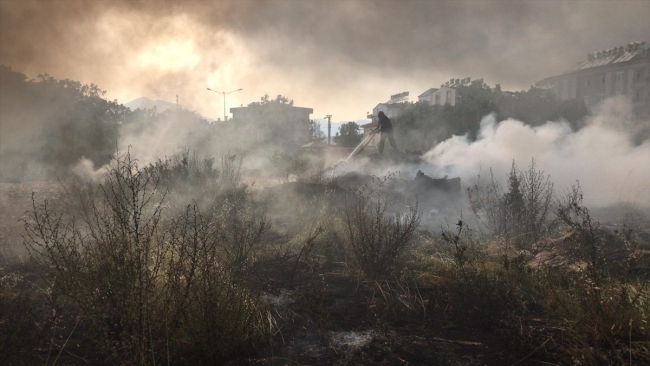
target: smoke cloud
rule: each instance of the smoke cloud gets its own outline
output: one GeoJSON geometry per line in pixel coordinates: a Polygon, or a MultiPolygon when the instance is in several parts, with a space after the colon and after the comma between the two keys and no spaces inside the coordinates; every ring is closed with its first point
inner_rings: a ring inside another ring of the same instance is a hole
{"type": "Polygon", "coordinates": [[[505,89],[524,89],[542,78],[560,73],[584,58],[586,53],[647,38],[650,28],[647,18],[650,8],[648,1],[595,2],[591,1],[448,1],[436,2],[414,1],[179,1],[118,0],[114,1],[24,1],[0,0],[0,62],[28,75],[47,72],[56,77],[96,83],[108,91],[108,96],[124,103],[141,96],[171,101],[178,93],[182,105],[210,117],[222,116],[222,98],[205,90],[206,86],[225,91],[243,88],[243,92],[228,95],[228,106],[247,104],[265,94],[282,94],[295,99],[296,105],[315,108],[315,117],[332,113],[337,121],[364,118],[366,112],[395,93],[407,90],[414,96],[451,78],[466,77],[483,78],[490,84],[501,83],[505,89]]]}
{"type": "Polygon", "coordinates": [[[573,132],[568,124],[561,121],[550,121],[540,127],[533,127],[513,119],[497,122],[493,113],[483,118],[477,140],[471,143],[465,136],[455,136],[439,144],[425,155],[426,160],[432,165],[436,175],[460,176],[466,186],[475,183],[479,172],[485,182],[491,168],[496,179],[504,182],[514,160],[520,170],[525,170],[534,158],[538,169],[543,170],[555,184],[556,193],[567,191],[579,180],[585,196],[585,202],[589,204],[602,205],[622,202],[639,204],[647,207],[650,203],[650,139],[638,144],[634,142],[635,130],[644,126],[630,126],[626,116],[631,106],[623,99],[612,98],[601,103],[599,113],[587,120],[585,128],[573,132]]]}

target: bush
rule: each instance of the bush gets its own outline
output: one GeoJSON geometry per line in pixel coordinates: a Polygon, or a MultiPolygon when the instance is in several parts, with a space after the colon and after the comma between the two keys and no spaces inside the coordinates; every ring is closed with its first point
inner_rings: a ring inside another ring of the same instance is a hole
{"type": "Polygon", "coordinates": [[[635,246],[629,244],[630,232],[622,238],[606,230],[600,229],[597,222],[592,221],[589,209],[582,202],[582,190],[577,184],[567,195],[558,202],[557,215],[563,224],[572,231],[567,254],[569,261],[578,271],[561,271],[550,275],[552,284],[549,305],[558,317],[565,320],[562,324],[566,338],[563,349],[574,361],[583,364],[630,364],[634,361],[650,362],[650,330],[647,325],[650,320],[650,286],[646,275],[634,269],[637,263],[635,246]]]}
{"type": "Polygon", "coordinates": [[[491,236],[504,238],[507,244],[511,243],[518,249],[530,249],[530,245],[547,233],[553,226],[553,222],[549,218],[553,196],[553,186],[548,177],[545,178],[542,171],[537,171],[534,159],[526,172],[519,171],[514,161],[508,177],[508,191],[505,193],[492,174],[486,186],[481,185],[479,175],[479,182],[467,191],[472,211],[483,225],[487,227],[491,236]]]}
{"type": "MultiPolygon", "coordinates": [[[[112,162],[103,184],[97,186],[87,185],[77,192],[82,211],[81,220],[64,212],[53,212],[46,202],[41,205],[34,204],[25,225],[27,233],[26,242],[32,260],[45,279],[52,284],[53,292],[73,301],[92,325],[103,355],[112,363],[154,364],[163,360],[172,361],[178,352],[187,352],[204,361],[232,355],[260,337],[262,314],[254,295],[242,288],[233,277],[247,256],[235,256],[237,262],[228,259],[227,237],[259,238],[259,231],[249,232],[254,227],[266,228],[262,221],[252,221],[233,207],[227,208],[241,223],[233,234],[230,227],[221,223],[215,215],[204,218],[197,206],[188,206],[184,213],[174,218],[166,209],[166,191],[158,189],[160,178],[155,170],[139,169],[136,161],[127,153],[112,162]],[[201,337],[210,341],[198,342],[201,337]],[[191,341],[188,351],[187,340],[191,341]]],[[[247,239],[242,242],[249,249],[251,241],[247,239]]]]}
{"type": "Polygon", "coordinates": [[[386,211],[388,206],[385,198],[376,191],[367,191],[362,188],[357,194],[354,202],[343,210],[342,215],[344,246],[348,251],[351,262],[367,276],[371,278],[380,277],[387,273],[407,247],[420,222],[420,214],[417,210],[417,205],[409,208],[408,212],[402,215],[389,216],[386,211]]]}

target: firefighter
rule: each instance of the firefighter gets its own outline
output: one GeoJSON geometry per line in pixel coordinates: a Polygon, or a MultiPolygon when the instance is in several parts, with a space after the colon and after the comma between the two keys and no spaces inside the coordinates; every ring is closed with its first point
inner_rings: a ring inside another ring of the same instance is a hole
{"type": "Polygon", "coordinates": [[[392,124],[390,120],[383,111],[379,111],[378,116],[378,127],[372,131],[381,133],[380,141],[378,147],[378,153],[383,154],[384,144],[387,137],[392,147],[397,151],[399,151],[396,145],[395,140],[393,134],[393,129],[392,124]]]}

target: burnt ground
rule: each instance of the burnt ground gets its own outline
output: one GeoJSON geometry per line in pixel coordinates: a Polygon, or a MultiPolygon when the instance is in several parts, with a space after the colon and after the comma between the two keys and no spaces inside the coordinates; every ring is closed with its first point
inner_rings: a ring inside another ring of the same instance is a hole
{"type": "MultiPolygon", "coordinates": [[[[480,314],[471,315],[451,304],[440,289],[420,289],[426,303],[423,308],[409,310],[397,304],[387,304],[370,282],[360,282],[348,274],[331,272],[316,276],[309,266],[300,266],[294,279],[294,286],[290,288],[290,271],[279,271],[275,268],[266,268],[264,275],[270,288],[260,297],[275,320],[273,331],[269,338],[253,347],[246,353],[222,363],[229,366],[258,365],[431,365],[477,366],[488,365],[542,364],[552,360],[534,345],[525,343],[512,334],[513,329],[485,326],[480,314]]],[[[59,313],[53,328],[47,328],[50,312],[47,296],[31,288],[33,317],[27,317],[23,328],[17,331],[26,333],[18,337],[26,343],[23,352],[4,358],[4,364],[15,365],[102,365],[103,357],[92,339],[86,335],[94,333],[71,303],[57,309],[59,313]],[[26,336],[39,339],[22,339],[26,336]]],[[[0,312],[4,317],[11,310],[14,316],[24,310],[2,308],[0,312]]],[[[31,273],[25,273],[25,280],[39,283],[39,279],[31,273]]],[[[177,365],[194,364],[181,361],[177,365]]]]}
{"type": "Polygon", "coordinates": [[[532,364],[536,361],[549,362],[549,356],[517,336],[513,336],[514,330],[502,325],[486,324],[479,311],[474,315],[464,309],[458,309],[451,303],[443,287],[419,288],[422,303],[409,309],[397,301],[388,301],[375,285],[381,281],[360,281],[357,277],[345,272],[343,267],[332,265],[319,274],[311,266],[302,266],[294,280],[295,286],[289,287],[291,273],[269,268],[264,269],[264,277],[272,284],[268,294],[263,298],[275,316],[277,323],[276,334],[265,344],[260,345],[253,354],[231,361],[228,365],[461,365],[466,366],[532,364]]]}

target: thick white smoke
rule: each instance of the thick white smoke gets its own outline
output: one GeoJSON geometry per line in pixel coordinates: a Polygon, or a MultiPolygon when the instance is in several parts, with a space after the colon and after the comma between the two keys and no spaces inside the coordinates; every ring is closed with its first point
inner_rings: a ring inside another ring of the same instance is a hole
{"type": "Polygon", "coordinates": [[[633,142],[644,125],[634,125],[630,122],[630,106],[624,100],[613,98],[602,103],[597,113],[585,122],[585,127],[574,132],[567,123],[560,121],[547,123],[538,127],[532,127],[513,119],[497,122],[494,113],[483,118],[477,140],[471,143],[465,136],[455,136],[441,143],[425,154],[426,160],[436,168],[436,175],[460,176],[466,186],[475,181],[479,173],[484,177],[488,175],[490,167],[496,177],[503,183],[514,159],[520,170],[525,170],[534,158],[539,170],[543,170],[555,184],[556,192],[560,194],[579,181],[584,193],[586,203],[592,205],[603,205],[621,202],[635,203],[645,206],[650,205],[650,139],[639,144],[633,142]]]}

